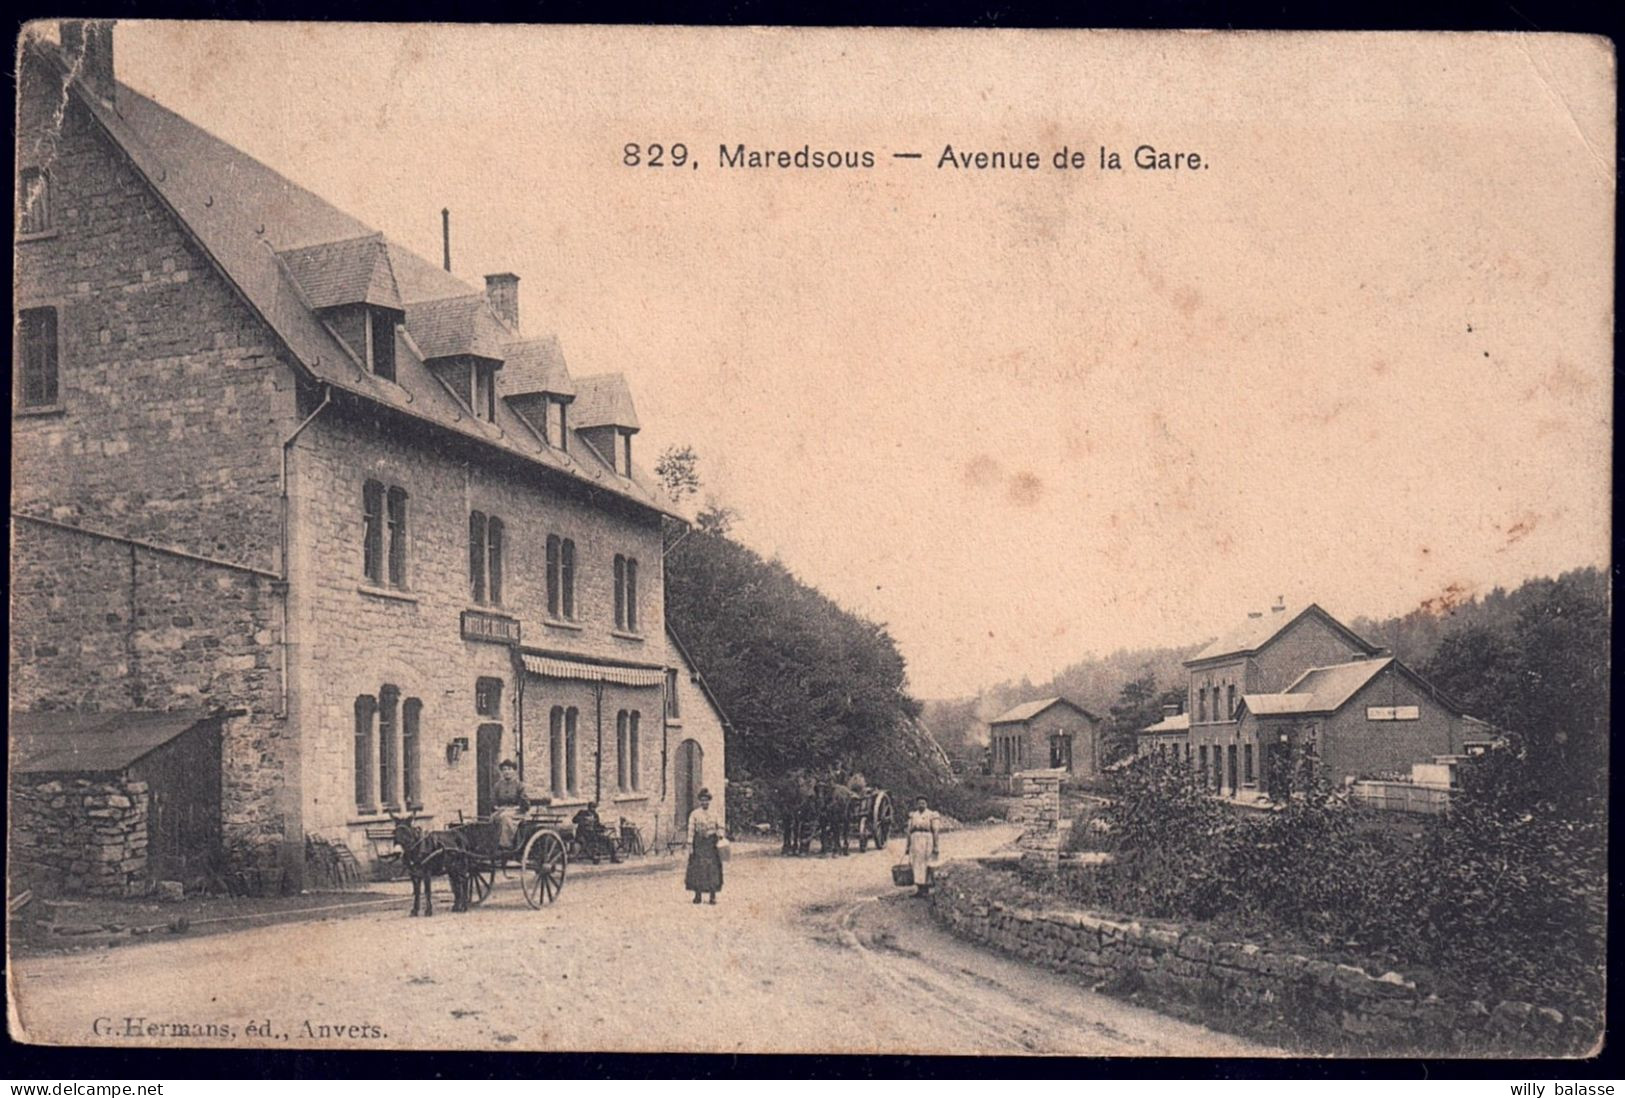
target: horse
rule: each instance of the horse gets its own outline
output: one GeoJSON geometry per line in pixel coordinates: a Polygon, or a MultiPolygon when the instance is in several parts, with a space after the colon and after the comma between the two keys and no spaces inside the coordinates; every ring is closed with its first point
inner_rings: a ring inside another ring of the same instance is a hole
{"type": "Polygon", "coordinates": [[[466,912],[470,907],[471,877],[468,861],[469,853],[460,835],[446,830],[426,832],[412,824],[410,819],[390,815],[394,823],[393,843],[401,849],[402,861],[413,883],[413,904],[410,914],[413,918],[419,915],[420,893],[424,918],[433,916],[432,887],[433,877],[442,873],[447,876],[453,892],[453,912],[466,912]]]}
{"type": "Polygon", "coordinates": [[[817,819],[816,787],[812,778],[804,771],[796,770],[785,776],[773,786],[772,794],[783,837],[782,855],[799,855],[809,854],[813,828],[817,819]]]}
{"type": "Polygon", "coordinates": [[[851,806],[854,795],[845,784],[828,780],[816,784],[821,854],[847,855],[850,851],[851,806]]]}

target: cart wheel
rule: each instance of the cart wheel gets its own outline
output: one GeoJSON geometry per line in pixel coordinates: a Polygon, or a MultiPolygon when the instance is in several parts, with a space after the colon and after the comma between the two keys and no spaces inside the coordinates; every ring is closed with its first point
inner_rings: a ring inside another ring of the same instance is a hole
{"type": "Polygon", "coordinates": [[[888,795],[883,793],[878,795],[874,809],[874,836],[876,848],[881,849],[885,847],[894,825],[894,817],[892,803],[888,795]]]}
{"type": "Polygon", "coordinates": [[[471,887],[470,898],[472,905],[479,905],[488,897],[494,886],[496,870],[495,866],[487,864],[473,866],[470,873],[470,881],[471,887]]]}
{"type": "Polygon", "coordinates": [[[533,908],[540,908],[555,900],[562,888],[567,866],[567,857],[564,845],[558,835],[550,831],[538,831],[525,845],[520,857],[520,869],[521,883],[527,903],[533,908]]]}

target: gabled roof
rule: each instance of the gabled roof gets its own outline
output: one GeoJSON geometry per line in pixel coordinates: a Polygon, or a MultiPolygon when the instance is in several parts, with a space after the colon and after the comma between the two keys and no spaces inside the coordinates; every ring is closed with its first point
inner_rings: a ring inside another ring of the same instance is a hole
{"type": "Polygon", "coordinates": [[[469,294],[463,296],[416,301],[406,305],[406,326],[426,362],[447,357],[469,355],[499,361],[504,359],[508,334],[502,322],[494,315],[484,294],[469,294]]]}
{"type": "Polygon", "coordinates": [[[1335,712],[1385,669],[1396,662],[1391,656],[1378,659],[1359,660],[1307,670],[1283,692],[1272,694],[1245,694],[1241,700],[1247,710],[1258,716],[1272,716],[1311,713],[1321,714],[1335,712]]]}
{"type": "Polygon", "coordinates": [[[1194,656],[1184,661],[1185,667],[1220,658],[1253,654],[1265,648],[1290,627],[1306,617],[1314,616],[1343,636],[1358,649],[1375,656],[1381,649],[1362,638],[1313,602],[1300,609],[1270,612],[1256,618],[1250,618],[1214,641],[1194,656]]]}
{"type": "Polygon", "coordinates": [[[992,725],[1022,723],[1031,720],[1055,705],[1065,705],[1092,721],[1099,720],[1093,714],[1065,698],[1057,696],[1028,702],[1016,706],[988,723],[992,725]]]}
{"type": "Polygon", "coordinates": [[[582,429],[604,426],[613,426],[637,431],[639,426],[628,383],[623,375],[617,373],[589,376],[576,379],[577,396],[570,413],[572,425],[582,429]]]}
{"type": "Polygon", "coordinates": [[[1458,716],[1465,716],[1459,703],[1435,687],[1420,675],[1394,657],[1377,658],[1308,669],[1281,694],[1243,694],[1242,703],[1245,710],[1261,717],[1307,714],[1323,715],[1339,711],[1362,690],[1388,668],[1401,675],[1443,707],[1458,716]]]}
{"type": "Polygon", "coordinates": [[[220,715],[198,711],[82,713],[73,712],[14,713],[10,716],[11,768],[14,773],[107,773],[121,771],[157,748],[206,721],[218,719],[220,715]]]}
{"type": "Polygon", "coordinates": [[[576,395],[577,389],[568,372],[560,343],[556,335],[510,342],[507,347],[501,387],[508,396],[513,397],[542,393],[571,397],[576,395]]]}
{"type": "Polygon", "coordinates": [[[734,727],[711,688],[702,671],[668,621],[666,625],[666,633],[679,657],[692,674],[695,682],[704,696],[715,711],[723,728],[731,733],[734,727]]]}
{"type": "Polygon", "coordinates": [[[1178,732],[1187,732],[1190,728],[1190,717],[1188,713],[1180,713],[1169,716],[1154,724],[1139,730],[1138,734],[1148,734],[1178,732]]]}
{"type": "Polygon", "coordinates": [[[404,308],[390,261],[388,248],[381,233],[376,233],[348,240],[306,246],[279,252],[280,257],[312,306],[319,309],[342,305],[361,304],[376,305],[398,311],[404,308]]]}
{"type": "MultiPolygon", "coordinates": [[[[395,385],[372,375],[322,321],[282,253],[377,236],[376,231],[251,157],[125,85],[116,85],[117,109],[68,78],[59,48],[32,36],[25,39],[25,50],[55,66],[71,94],[91,115],[202,250],[290,351],[294,365],[319,384],[389,409],[393,414],[432,424],[664,514],[683,517],[643,469],[620,478],[600,462],[548,446],[520,416],[498,400],[495,424],[473,417],[412,354],[399,351],[395,385]]],[[[444,298],[483,297],[482,292],[385,237],[389,265],[404,305],[444,298]]],[[[514,337],[493,315],[499,347],[514,337]]],[[[474,332],[477,347],[490,335],[474,332]]]]}

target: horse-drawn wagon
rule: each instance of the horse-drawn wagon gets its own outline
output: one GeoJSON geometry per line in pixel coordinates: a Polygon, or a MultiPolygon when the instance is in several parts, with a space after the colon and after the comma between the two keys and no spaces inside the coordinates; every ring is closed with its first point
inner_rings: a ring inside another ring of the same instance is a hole
{"type": "Polygon", "coordinates": [[[476,905],[482,903],[493,890],[499,871],[505,879],[516,874],[529,907],[540,908],[556,900],[562,888],[568,865],[567,845],[573,830],[560,816],[536,812],[518,821],[515,843],[510,849],[498,845],[498,823],[494,820],[476,820],[451,825],[450,831],[461,839],[470,885],[469,901],[476,905]]]}
{"type": "Polygon", "coordinates": [[[849,836],[857,839],[860,853],[865,852],[872,841],[877,849],[884,848],[894,828],[895,822],[894,810],[891,799],[884,790],[870,788],[854,792],[848,804],[849,836]]]}

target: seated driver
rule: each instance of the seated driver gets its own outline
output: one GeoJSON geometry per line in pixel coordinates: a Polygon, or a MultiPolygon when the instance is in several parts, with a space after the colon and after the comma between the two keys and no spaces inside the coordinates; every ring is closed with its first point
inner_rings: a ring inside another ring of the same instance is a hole
{"type": "Polygon", "coordinates": [[[500,849],[508,849],[514,846],[517,836],[519,821],[528,813],[531,803],[527,790],[519,778],[517,764],[511,759],[504,759],[499,766],[499,777],[492,790],[492,801],[494,808],[494,818],[497,824],[497,842],[500,849]]]}
{"type": "Polygon", "coordinates": [[[596,862],[599,850],[607,850],[613,863],[619,863],[620,858],[597,812],[597,801],[591,801],[573,817],[577,838],[583,848],[596,862]]]}

